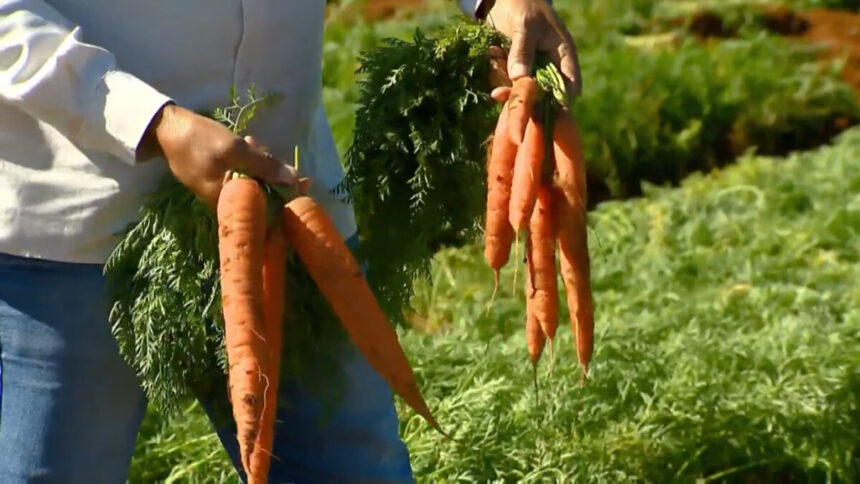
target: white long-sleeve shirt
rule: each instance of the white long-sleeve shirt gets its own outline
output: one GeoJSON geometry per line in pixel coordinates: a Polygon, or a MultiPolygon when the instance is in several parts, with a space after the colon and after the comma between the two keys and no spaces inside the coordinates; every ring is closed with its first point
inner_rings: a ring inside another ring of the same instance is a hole
{"type": "MultiPolygon", "coordinates": [[[[294,146],[300,147],[301,175],[314,178],[312,196],[323,204],[345,238],[356,230],[352,208],[329,193],[344,176],[321,99],[321,55],[325,0],[177,0],[158,2],[135,0],[0,0],[0,253],[69,262],[102,264],[115,246],[122,228],[137,219],[144,195],[155,189],[167,170],[164,159],[135,162],[135,150],[153,116],[168,100],[195,111],[208,110],[227,104],[231,84],[241,93],[251,84],[282,95],[278,106],[260,111],[248,130],[279,159],[291,162],[294,146]]],[[[474,14],[479,0],[458,0],[463,11],[474,14]]]]}

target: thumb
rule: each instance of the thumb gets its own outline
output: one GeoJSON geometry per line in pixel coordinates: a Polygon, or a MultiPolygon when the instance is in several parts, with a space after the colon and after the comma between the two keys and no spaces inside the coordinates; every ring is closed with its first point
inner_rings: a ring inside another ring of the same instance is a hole
{"type": "Polygon", "coordinates": [[[265,151],[269,151],[269,148],[259,143],[253,136],[248,135],[244,137],[245,142],[251,146],[260,150],[265,151]]]}
{"type": "Polygon", "coordinates": [[[308,195],[312,182],[310,178],[306,177],[298,178],[298,190],[301,195],[308,195]]]}

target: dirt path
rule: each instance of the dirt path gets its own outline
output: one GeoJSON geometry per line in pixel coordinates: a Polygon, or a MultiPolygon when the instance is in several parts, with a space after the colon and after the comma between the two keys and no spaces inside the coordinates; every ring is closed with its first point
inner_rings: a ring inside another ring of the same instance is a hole
{"type": "Polygon", "coordinates": [[[365,19],[372,20],[377,20],[390,18],[396,14],[398,10],[417,10],[422,2],[419,0],[367,0],[364,5],[363,12],[365,19]]]}
{"type": "MultiPolygon", "coordinates": [[[[370,21],[377,21],[389,19],[399,14],[411,15],[421,9],[422,0],[366,0],[358,5],[348,7],[347,11],[349,15],[359,16],[365,20],[370,21]]],[[[329,4],[336,4],[338,0],[331,0],[329,4]]]]}
{"type": "Polygon", "coordinates": [[[827,46],[826,58],[835,58],[847,56],[847,60],[843,70],[842,76],[846,83],[852,85],[860,100],[860,15],[844,11],[818,9],[798,12],[783,8],[771,8],[764,11],[762,15],[762,20],[766,27],[773,32],[790,37],[798,38],[803,41],[817,43],[827,46]]]}

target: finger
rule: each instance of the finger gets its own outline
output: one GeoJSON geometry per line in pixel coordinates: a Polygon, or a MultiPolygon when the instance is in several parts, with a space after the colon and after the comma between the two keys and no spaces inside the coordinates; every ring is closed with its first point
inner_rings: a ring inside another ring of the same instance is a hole
{"type": "Polygon", "coordinates": [[[535,53],[537,41],[537,33],[541,30],[533,25],[536,23],[528,18],[511,34],[511,46],[508,58],[508,76],[513,81],[530,75],[535,53]]]}
{"type": "Polygon", "coordinates": [[[262,151],[266,152],[270,151],[268,147],[262,145],[252,136],[248,135],[244,137],[245,142],[254,147],[262,151]]]}
{"type": "Polygon", "coordinates": [[[507,72],[506,59],[490,59],[489,83],[491,88],[502,87],[509,87],[513,84],[507,72]]]}
{"type": "Polygon", "coordinates": [[[295,169],[284,162],[276,158],[272,154],[257,147],[249,143],[246,150],[241,153],[242,158],[242,162],[253,175],[259,177],[268,182],[276,184],[294,184],[297,177],[295,169]]]}
{"type": "Polygon", "coordinates": [[[303,177],[298,179],[298,189],[300,194],[304,195],[308,195],[312,183],[311,179],[307,177],[303,177]]]}
{"type": "Polygon", "coordinates": [[[511,89],[510,87],[497,87],[491,92],[491,96],[496,102],[503,103],[507,101],[510,95],[511,89]]]}
{"type": "Polygon", "coordinates": [[[556,34],[548,34],[546,43],[542,42],[539,46],[540,50],[547,53],[551,60],[559,69],[565,81],[568,96],[572,99],[577,97],[581,94],[582,82],[579,64],[575,46],[556,34]]]}
{"type": "Polygon", "coordinates": [[[488,55],[490,66],[490,73],[489,75],[491,88],[513,85],[508,75],[507,66],[507,54],[504,49],[498,46],[490,46],[488,49],[488,55]]]}
{"type": "Polygon", "coordinates": [[[582,81],[577,49],[575,42],[556,13],[550,9],[549,21],[552,27],[545,30],[546,34],[543,35],[538,45],[539,50],[547,53],[551,60],[559,69],[566,82],[568,96],[572,99],[578,97],[582,90],[582,81]]]}
{"type": "Polygon", "coordinates": [[[507,56],[506,52],[502,47],[495,45],[491,45],[488,49],[488,54],[491,59],[498,59],[505,60],[507,56]]]}

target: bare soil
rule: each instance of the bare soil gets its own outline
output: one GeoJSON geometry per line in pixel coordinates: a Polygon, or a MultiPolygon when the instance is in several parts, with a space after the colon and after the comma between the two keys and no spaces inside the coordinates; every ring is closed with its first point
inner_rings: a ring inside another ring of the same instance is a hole
{"type": "Polygon", "coordinates": [[[769,8],[762,12],[762,22],[770,31],[803,41],[823,45],[828,47],[824,54],[825,59],[840,58],[846,59],[842,74],[843,80],[852,86],[860,99],[860,15],[846,11],[819,9],[798,12],[783,8],[769,8]]]}
{"type": "MultiPolygon", "coordinates": [[[[386,20],[396,16],[405,17],[409,17],[422,9],[422,0],[366,0],[354,6],[347,9],[349,14],[354,15],[368,21],[375,21],[386,20]]],[[[336,0],[329,0],[328,4],[335,4],[340,3],[336,0]]]]}

